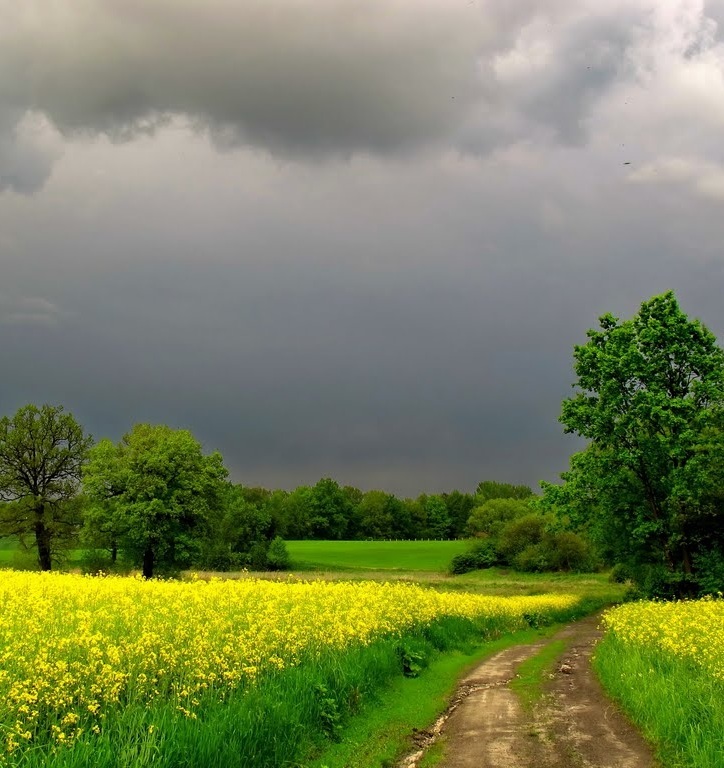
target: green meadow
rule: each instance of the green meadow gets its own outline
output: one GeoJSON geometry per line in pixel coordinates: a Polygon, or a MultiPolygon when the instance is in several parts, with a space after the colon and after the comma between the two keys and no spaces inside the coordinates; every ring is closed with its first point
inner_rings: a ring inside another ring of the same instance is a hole
{"type": "Polygon", "coordinates": [[[375,570],[445,572],[451,560],[454,556],[466,550],[470,543],[464,540],[440,541],[324,541],[307,540],[287,542],[287,547],[292,563],[292,569],[301,570],[375,570]]]}

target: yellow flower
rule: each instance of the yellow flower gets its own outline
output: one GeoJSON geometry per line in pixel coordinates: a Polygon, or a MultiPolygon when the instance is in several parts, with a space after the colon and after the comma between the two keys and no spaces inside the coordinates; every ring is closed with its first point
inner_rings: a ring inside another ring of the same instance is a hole
{"type": "Polygon", "coordinates": [[[505,598],[440,592],[405,583],[295,581],[273,582],[264,580],[165,582],[107,576],[97,578],[68,574],[3,572],[0,587],[0,741],[10,753],[20,748],[18,735],[49,728],[56,744],[70,744],[84,733],[97,735],[118,709],[128,703],[150,708],[157,699],[171,704],[182,716],[194,719],[205,701],[224,698],[230,691],[256,685],[260,679],[331,651],[341,653],[354,646],[367,645],[384,636],[399,636],[444,617],[465,617],[505,631],[527,626],[526,616],[570,609],[579,598],[562,595],[505,598]]]}

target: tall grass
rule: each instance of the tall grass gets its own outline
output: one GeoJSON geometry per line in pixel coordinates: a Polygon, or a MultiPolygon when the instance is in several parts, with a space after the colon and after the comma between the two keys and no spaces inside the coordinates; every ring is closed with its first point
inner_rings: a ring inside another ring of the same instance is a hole
{"type": "Polygon", "coordinates": [[[724,649],[719,638],[724,632],[724,602],[706,600],[680,603],[638,603],[621,606],[603,617],[609,631],[596,650],[594,665],[603,685],[658,748],[662,763],[669,768],[724,768],[724,649]]]}

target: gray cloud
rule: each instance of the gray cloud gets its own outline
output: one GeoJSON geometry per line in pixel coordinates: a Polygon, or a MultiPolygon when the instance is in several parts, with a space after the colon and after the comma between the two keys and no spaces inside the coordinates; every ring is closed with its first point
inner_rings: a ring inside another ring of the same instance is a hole
{"type": "Polygon", "coordinates": [[[592,0],[526,1],[511,7],[495,2],[419,0],[350,4],[341,0],[269,0],[239,3],[228,0],[164,0],[153,4],[124,0],[96,0],[48,5],[37,0],[19,4],[3,0],[5,21],[0,43],[0,104],[17,111],[37,110],[69,137],[103,132],[118,142],[156,131],[174,115],[183,116],[221,147],[249,144],[282,154],[308,158],[365,151],[386,153],[454,142],[476,151],[529,136],[536,128],[565,143],[583,143],[598,104],[624,88],[633,89],[642,114],[695,107],[707,77],[708,121],[720,130],[724,112],[724,94],[716,92],[716,78],[721,76],[722,52],[715,6],[698,0],[663,3],[653,0],[621,0],[603,5],[592,0]],[[668,88],[666,106],[655,101],[662,87],[668,88]]]}
{"type": "Polygon", "coordinates": [[[63,132],[105,132],[119,141],[153,129],[170,114],[182,114],[210,129],[217,142],[246,142],[285,152],[343,152],[371,149],[384,151],[436,140],[464,117],[476,93],[475,55],[493,30],[479,10],[459,0],[442,4],[433,0],[394,0],[388,3],[348,3],[337,0],[291,3],[286,0],[231,1],[164,0],[153,4],[124,0],[100,0],[53,5],[34,1],[19,7],[7,0],[0,61],[0,93],[19,106],[43,110],[63,132]]]}
{"type": "Polygon", "coordinates": [[[671,184],[682,185],[703,197],[724,201],[724,164],[702,161],[695,158],[669,157],[664,157],[657,161],[646,165],[632,173],[630,178],[632,182],[639,183],[671,184]]]}
{"type": "Polygon", "coordinates": [[[60,153],[59,145],[45,121],[38,114],[4,111],[0,104],[0,193],[7,189],[22,194],[31,194],[39,190],[50,176],[53,165],[60,153]]]}
{"type": "Polygon", "coordinates": [[[42,297],[30,296],[5,296],[0,293],[0,323],[36,326],[56,326],[60,321],[65,313],[53,303],[42,297]]]}
{"type": "Polygon", "coordinates": [[[555,478],[579,443],[562,435],[557,419],[561,400],[570,393],[572,348],[604,311],[629,316],[647,296],[674,287],[684,306],[724,338],[721,192],[724,67],[719,7],[694,0],[553,1],[478,4],[404,0],[387,3],[297,2],[106,2],[13,4],[0,0],[9,23],[0,28],[0,172],[9,188],[0,198],[0,355],[4,361],[0,414],[29,402],[63,402],[97,436],[117,437],[142,419],[190,427],[209,449],[220,448],[236,480],[288,487],[331,474],[343,482],[407,493],[473,487],[483,476],[530,483],[555,478]]]}
{"type": "Polygon", "coordinates": [[[189,427],[211,448],[220,448],[236,480],[289,487],[327,474],[363,487],[381,486],[404,493],[473,487],[485,475],[529,483],[555,478],[578,443],[562,435],[557,419],[561,399],[570,393],[572,348],[604,311],[630,316],[644,298],[673,286],[686,308],[723,333],[720,303],[722,221],[714,202],[681,195],[673,185],[635,184],[617,162],[586,172],[587,154],[517,148],[485,158],[448,156],[405,162],[366,159],[334,166],[279,165],[246,151],[218,157],[197,137],[172,132],[125,146],[76,147],[65,155],[48,186],[32,201],[17,199],[0,210],[0,228],[16,245],[4,253],[4,286],[16,295],[36,295],[75,312],[55,328],[6,325],[0,346],[6,364],[0,410],[8,413],[26,400],[64,402],[96,436],[118,437],[136,421],[149,420],[189,427]],[[182,148],[185,164],[172,165],[182,148]]]}

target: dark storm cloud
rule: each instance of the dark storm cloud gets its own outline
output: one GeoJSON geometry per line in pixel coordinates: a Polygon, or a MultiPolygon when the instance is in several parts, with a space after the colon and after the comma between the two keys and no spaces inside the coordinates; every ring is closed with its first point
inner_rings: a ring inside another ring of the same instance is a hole
{"type": "Polygon", "coordinates": [[[638,77],[661,59],[667,29],[685,30],[682,53],[698,61],[710,55],[717,20],[705,16],[701,2],[658,3],[653,0],[629,0],[602,5],[591,0],[530,0],[513,4],[459,0],[399,0],[361,3],[344,0],[256,0],[252,2],[181,0],[87,0],[81,3],[3,2],[3,28],[0,32],[0,115],[40,112],[66,135],[104,133],[120,142],[154,131],[176,114],[209,133],[219,147],[250,144],[279,154],[310,158],[363,151],[390,153],[459,140],[464,147],[488,147],[530,135],[537,125],[564,142],[583,142],[590,112],[616,80],[638,77]]]}
{"type": "Polygon", "coordinates": [[[250,143],[287,153],[322,153],[361,150],[383,151],[411,147],[439,138],[463,118],[476,94],[476,54],[493,30],[479,10],[460,0],[398,0],[364,3],[335,0],[253,0],[241,3],[230,0],[159,0],[151,4],[134,0],[96,0],[79,3],[5,2],[5,32],[0,39],[0,93],[9,104],[42,111],[64,132],[105,132],[120,141],[154,129],[171,114],[180,114],[209,129],[219,143],[250,143]]]}
{"type": "Polygon", "coordinates": [[[183,185],[185,170],[177,168],[168,179],[159,174],[165,162],[151,141],[147,151],[132,148],[91,187],[97,200],[123,187],[123,167],[135,168],[139,199],[118,192],[90,218],[71,219],[79,198],[68,178],[63,202],[56,188],[75,165],[70,155],[35,206],[24,200],[11,209],[2,229],[22,241],[24,209],[45,221],[24,251],[20,241],[13,271],[19,290],[33,286],[57,309],[59,320],[52,328],[14,322],[3,329],[2,354],[7,362],[1,410],[7,413],[26,400],[65,402],[97,436],[117,437],[135,421],[148,420],[192,428],[209,449],[220,448],[236,480],[288,487],[326,475],[364,487],[380,486],[403,493],[472,487],[485,476],[535,484],[542,478],[553,479],[578,443],[562,435],[557,419],[561,399],[570,393],[572,348],[605,310],[630,316],[645,297],[674,286],[686,310],[703,317],[719,333],[724,332],[718,292],[711,290],[723,273],[718,246],[724,231],[711,201],[679,197],[671,188],[628,183],[618,164],[598,180],[611,190],[588,198],[589,177],[560,172],[571,160],[564,151],[543,161],[526,151],[504,158],[402,165],[369,162],[317,170],[307,199],[300,201],[311,172],[247,159],[241,165],[255,179],[240,189],[227,188],[212,154],[191,143],[187,157],[193,184],[183,185]],[[160,189],[175,188],[182,197],[171,201],[140,183],[148,172],[160,189]]]}
{"type": "Polygon", "coordinates": [[[696,0],[553,0],[509,3],[402,0],[367,2],[96,1],[19,4],[0,1],[0,266],[1,414],[28,402],[64,402],[95,435],[115,438],[142,419],[191,428],[208,449],[220,448],[236,480],[288,487],[330,474],[345,483],[409,493],[472,487],[483,477],[530,483],[555,478],[579,443],[563,435],[557,420],[561,400],[570,393],[572,348],[605,311],[629,317],[651,295],[674,287],[686,312],[699,316],[724,340],[721,306],[724,178],[720,143],[724,130],[724,54],[718,5],[696,0]]]}

